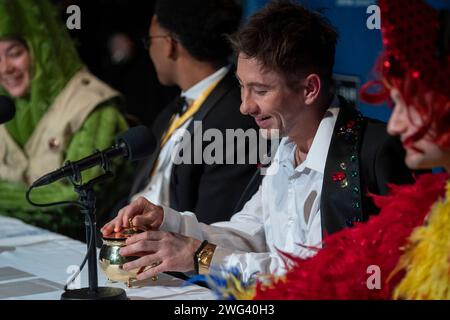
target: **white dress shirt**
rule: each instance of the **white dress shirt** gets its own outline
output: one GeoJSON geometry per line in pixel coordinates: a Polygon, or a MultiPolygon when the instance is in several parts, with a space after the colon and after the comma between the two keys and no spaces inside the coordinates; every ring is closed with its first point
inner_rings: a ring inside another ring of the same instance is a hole
{"type": "MultiPolygon", "coordinates": [[[[188,119],[176,130],[173,133],[161,149],[156,163],[156,167],[153,175],[149,183],[144,190],[131,197],[134,201],[137,197],[142,196],[153,203],[159,205],[170,206],[170,185],[171,173],[173,165],[172,156],[176,151],[177,146],[180,142],[183,134],[191,122],[193,117],[188,119]]],[[[210,86],[215,82],[219,81],[225,76],[229,69],[229,67],[222,67],[214,73],[199,82],[181,94],[186,100],[188,105],[190,105],[210,86]]],[[[179,117],[178,114],[174,120],[175,120],[179,117]]]]}
{"type": "Polygon", "coordinates": [[[297,256],[306,257],[313,255],[316,251],[305,248],[305,246],[320,247],[322,238],[320,207],[320,203],[325,165],[333,131],[339,111],[339,100],[335,97],[332,104],[321,121],[306,158],[300,165],[294,168],[296,144],[288,138],[283,138],[268,171],[275,174],[265,176],[258,191],[245,205],[242,210],[234,215],[230,221],[214,223],[210,226],[197,221],[194,214],[190,212],[179,213],[164,206],[164,218],[161,230],[176,232],[202,240],[206,239],[217,246],[211,265],[213,269],[220,266],[228,269],[237,267],[246,280],[256,273],[271,274],[283,274],[286,270],[282,259],[277,250],[293,254],[297,256]]]}

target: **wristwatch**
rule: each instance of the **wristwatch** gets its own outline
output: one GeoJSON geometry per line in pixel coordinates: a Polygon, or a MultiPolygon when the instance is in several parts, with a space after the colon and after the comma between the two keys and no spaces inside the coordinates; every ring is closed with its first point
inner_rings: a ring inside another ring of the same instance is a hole
{"type": "Polygon", "coordinates": [[[209,273],[209,269],[212,259],[216,246],[216,245],[209,243],[205,241],[196,253],[196,262],[197,262],[196,266],[198,266],[198,274],[207,274],[209,273]]]}

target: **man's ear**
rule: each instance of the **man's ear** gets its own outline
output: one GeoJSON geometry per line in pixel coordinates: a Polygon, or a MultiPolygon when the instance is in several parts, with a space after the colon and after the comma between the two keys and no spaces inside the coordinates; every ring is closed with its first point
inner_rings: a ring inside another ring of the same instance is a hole
{"type": "Polygon", "coordinates": [[[305,104],[310,105],[316,102],[320,94],[322,87],[321,81],[320,77],[316,74],[315,75],[314,73],[309,75],[305,78],[303,82],[304,92],[304,100],[305,104]]]}
{"type": "Polygon", "coordinates": [[[181,47],[180,46],[179,42],[171,37],[169,37],[165,40],[168,41],[169,41],[169,47],[168,58],[174,61],[177,60],[180,54],[181,47]]]}

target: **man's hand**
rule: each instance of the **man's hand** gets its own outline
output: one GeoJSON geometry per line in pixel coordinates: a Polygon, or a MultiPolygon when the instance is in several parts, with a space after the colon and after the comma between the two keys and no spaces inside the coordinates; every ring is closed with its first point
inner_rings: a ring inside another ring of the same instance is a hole
{"type": "Polygon", "coordinates": [[[164,216],[164,211],[162,207],[155,205],[142,197],[140,197],[120,210],[116,218],[105,224],[101,230],[103,235],[107,235],[113,232],[117,232],[126,227],[130,226],[129,222],[131,218],[133,226],[139,227],[148,230],[158,230],[162,223],[164,216]]]}
{"type": "Polygon", "coordinates": [[[123,269],[127,271],[138,268],[145,271],[138,274],[136,278],[139,280],[150,278],[162,272],[170,271],[187,272],[194,270],[194,262],[193,258],[195,253],[201,244],[200,240],[173,233],[160,231],[147,231],[131,237],[126,240],[126,246],[120,249],[120,255],[125,256],[141,256],[141,258],[130,262],[123,265],[123,269]]]}

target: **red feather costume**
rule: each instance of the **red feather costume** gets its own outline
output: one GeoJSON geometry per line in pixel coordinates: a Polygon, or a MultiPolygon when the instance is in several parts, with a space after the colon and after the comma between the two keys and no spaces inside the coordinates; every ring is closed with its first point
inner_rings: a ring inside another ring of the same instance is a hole
{"type": "Polygon", "coordinates": [[[449,178],[449,174],[427,174],[419,177],[414,185],[406,186],[392,186],[392,193],[388,196],[379,196],[375,197],[376,204],[381,208],[380,214],[375,216],[365,223],[358,223],[352,228],[341,231],[326,238],[324,242],[324,247],[312,258],[304,260],[294,257],[288,257],[295,262],[295,266],[281,279],[269,288],[258,285],[253,299],[390,299],[393,290],[403,275],[399,273],[389,278],[397,264],[409,237],[415,227],[422,225],[434,202],[445,194],[445,183],[449,178]],[[376,272],[380,271],[380,288],[372,288],[377,285],[371,280],[373,272],[370,266],[376,266],[376,272]]]}

